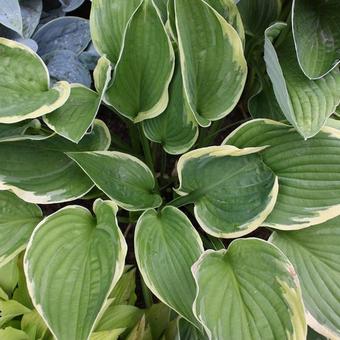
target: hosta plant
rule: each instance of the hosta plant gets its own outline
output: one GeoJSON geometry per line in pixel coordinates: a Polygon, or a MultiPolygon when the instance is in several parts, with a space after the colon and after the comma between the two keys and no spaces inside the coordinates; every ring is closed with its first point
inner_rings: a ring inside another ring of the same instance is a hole
{"type": "Polygon", "coordinates": [[[285,340],[340,339],[340,2],[336,0],[78,0],[0,0],[0,340],[206,340],[285,340]]]}

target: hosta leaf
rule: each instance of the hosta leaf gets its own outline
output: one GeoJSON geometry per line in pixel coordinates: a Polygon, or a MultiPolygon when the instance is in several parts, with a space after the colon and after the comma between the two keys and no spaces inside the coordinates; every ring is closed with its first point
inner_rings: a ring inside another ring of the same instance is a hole
{"type": "Polygon", "coordinates": [[[178,321],[177,330],[178,331],[177,335],[176,340],[207,340],[208,338],[207,336],[202,334],[198,329],[184,319],[179,317],[178,321]]]}
{"type": "Polygon", "coordinates": [[[26,203],[13,194],[7,191],[1,191],[0,194],[0,266],[2,266],[11,260],[24,249],[35,227],[40,221],[42,218],[42,213],[39,207],[33,204],[26,203]]]}
{"type": "Polygon", "coordinates": [[[296,50],[300,66],[307,77],[313,79],[322,77],[338,65],[340,57],[340,3],[336,0],[316,0],[312,1],[304,0],[294,0],[292,12],[292,24],[296,50]]]}
{"type": "Polygon", "coordinates": [[[56,83],[53,88],[49,88],[49,76],[46,68],[41,59],[31,50],[24,45],[0,37],[0,123],[12,123],[31,118],[35,118],[51,112],[64,104],[69,96],[70,90],[69,85],[64,82],[56,83]]]}
{"type": "Polygon", "coordinates": [[[137,299],[135,291],[136,289],[136,268],[131,268],[127,265],[123,274],[113,290],[111,291],[110,298],[113,300],[110,305],[120,305],[125,304],[134,305],[137,299]]]}
{"type": "Polygon", "coordinates": [[[0,158],[7,161],[0,164],[0,190],[10,190],[24,200],[28,202],[45,204],[69,201],[81,197],[93,187],[93,183],[73,161],[63,153],[66,152],[77,151],[106,150],[110,144],[110,135],[104,123],[96,120],[93,130],[83,138],[81,142],[77,145],[58,136],[54,136],[41,140],[25,140],[13,142],[6,142],[0,143],[0,158]]]}
{"type": "Polygon", "coordinates": [[[24,260],[24,268],[30,294],[36,308],[58,340],[70,340],[87,339],[102,309],[111,290],[123,272],[124,264],[127,248],[124,238],[118,226],[116,215],[118,208],[113,202],[98,199],[93,206],[95,217],[85,208],[78,206],[68,206],[49,216],[42,221],[35,230],[27,248],[24,260]]]}
{"type": "MultiPolygon", "coordinates": [[[[162,21],[165,23],[167,20],[167,16],[168,16],[167,12],[167,8],[168,0],[153,0],[155,5],[156,5],[161,15],[162,21]]],[[[174,0],[170,0],[172,1],[174,0]]]]}
{"type": "Polygon", "coordinates": [[[155,303],[157,304],[152,304],[151,307],[146,310],[145,314],[146,320],[149,326],[150,326],[151,334],[153,339],[160,339],[163,333],[164,333],[168,326],[170,321],[171,314],[171,310],[168,306],[163,303],[155,303]]]}
{"type": "Polygon", "coordinates": [[[16,257],[6,264],[4,266],[0,267],[0,287],[5,291],[8,296],[12,296],[12,294],[14,290],[18,283],[19,276],[19,272],[17,262],[18,262],[18,258],[16,257]]]}
{"type": "Polygon", "coordinates": [[[85,65],[88,70],[94,70],[100,57],[93,44],[94,43],[90,43],[86,50],[82,52],[79,56],[79,60],[85,65]]]}
{"type": "Polygon", "coordinates": [[[274,209],[263,225],[286,230],[301,229],[312,225],[321,223],[340,214],[340,132],[330,127],[323,128],[314,138],[304,141],[298,133],[288,125],[264,119],[257,119],[244,124],[227,137],[224,143],[234,145],[241,148],[268,146],[261,152],[264,163],[272,169],[279,179],[279,194],[274,209]]]}
{"type": "Polygon", "coordinates": [[[39,55],[43,56],[54,51],[69,50],[73,52],[77,55],[85,49],[91,40],[89,24],[88,20],[82,18],[69,16],[55,19],[49,22],[43,26],[34,34],[33,39],[37,42],[39,47],[38,51],[39,55]]]}
{"type": "Polygon", "coordinates": [[[125,209],[130,211],[147,209],[160,206],[162,200],[160,196],[154,192],[155,180],[151,171],[145,164],[135,157],[123,153],[110,151],[104,152],[84,152],[68,153],[68,156],[76,162],[85,172],[97,186],[101,190],[120,206],[125,209]]]}
{"type": "Polygon", "coordinates": [[[144,314],[143,310],[140,309],[134,306],[128,305],[110,305],[105,311],[103,315],[100,319],[95,329],[97,331],[106,331],[114,329],[120,329],[131,330],[139,321],[144,314]]]}
{"type": "Polygon", "coordinates": [[[265,35],[265,51],[264,56],[268,74],[271,80],[277,101],[282,111],[288,120],[305,139],[315,136],[327,119],[335,110],[340,100],[340,72],[337,68],[323,78],[318,80],[311,80],[306,77],[300,68],[296,56],[293,38],[291,30],[287,28],[287,24],[277,23],[267,29],[265,35]],[[272,43],[279,36],[282,41],[276,46],[272,43]]]}
{"type": "Polygon", "coordinates": [[[273,209],[276,200],[278,189],[277,177],[263,162],[258,152],[260,148],[240,149],[228,146],[213,146],[192,151],[182,156],[179,161],[177,166],[180,182],[180,186],[177,191],[185,199],[195,203],[194,214],[200,225],[208,234],[219,237],[233,238],[244,235],[259,227],[273,209]]]}
{"type": "MultiPolygon", "coordinates": [[[[35,120],[22,121],[17,123],[11,124],[0,124],[0,142],[4,141],[13,140],[14,140],[27,137],[29,135],[34,132],[37,132],[37,135],[39,135],[38,132],[40,132],[41,124],[38,119],[33,119],[35,120]]],[[[43,136],[43,134],[40,135],[43,136]]]]}
{"type": "Polygon", "coordinates": [[[267,118],[279,121],[286,120],[284,115],[281,110],[279,105],[276,100],[272,85],[268,77],[266,76],[258,79],[259,87],[256,93],[249,98],[248,103],[248,108],[250,113],[253,118],[267,118]]]}
{"type": "Polygon", "coordinates": [[[280,248],[287,256],[294,266],[297,272],[301,286],[303,299],[307,314],[307,321],[309,325],[319,333],[323,334],[326,338],[336,339],[340,337],[340,313],[339,309],[340,289],[340,251],[339,247],[340,237],[340,216],[323,223],[303,230],[285,232],[285,231],[275,232],[271,237],[271,242],[280,248]]]}
{"type": "Polygon", "coordinates": [[[203,0],[175,0],[176,23],[183,80],[187,103],[199,124],[203,126],[208,126],[212,120],[217,120],[230,113],[239,100],[245,83],[247,72],[247,66],[243,54],[242,43],[238,35],[231,25],[203,0]]]}
{"type": "Polygon", "coordinates": [[[88,88],[78,84],[72,84],[70,96],[67,101],[63,106],[52,113],[44,117],[44,121],[49,127],[60,135],[76,143],[78,143],[83,137],[93,122],[96,116],[105,90],[110,79],[111,67],[108,60],[103,56],[99,61],[94,73],[95,82],[97,86],[98,93],[88,88]]]}
{"type": "Polygon", "coordinates": [[[100,58],[99,59],[93,73],[94,80],[94,84],[97,92],[102,96],[106,90],[108,84],[111,79],[111,75],[112,69],[111,65],[108,59],[104,56],[100,58]]]}
{"type": "Polygon", "coordinates": [[[79,7],[83,4],[85,0],[59,0],[62,5],[62,7],[65,12],[69,12],[73,11],[79,7]]]}
{"type": "Polygon", "coordinates": [[[82,85],[72,84],[70,96],[67,101],[63,106],[52,113],[44,117],[44,121],[49,127],[60,135],[76,143],[78,143],[83,137],[96,116],[100,103],[100,96],[92,90],[82,85]]]}
{"type": "Polygon", "coordinates": [[[45,323],[41,317],[37,312],[38,311],[34,310],[24,314],[21,320],[21,329],[31,336],[34,339],[44,339],[45,336],[48,330],[48,329],[45,323]]]}
{"type": "Polygon", "coordinates": [[[101,55],[105,55],[113,64],[117,63],[123,42],[123,36],[128,22],[134,12],[140,4],[142,0],[128,0],[130,1],[122,0],[92,0],[92,3],[90,17],[90,25],[92,40],[96,49],[101,55]]]}
{"type": "Polygon", "coordinates": [[[243,44],[244,44],[245,40],[245,35],[243,23],[238,9],[234,1],[232,0],[205,0],[205,2],[209,4],[212,7],[231,25],[232,25],[237,32],[243,44]]]}
{"type": "Polygon", "coordinates": [[[237,5],[242,18],[243,23],[247,34],[255,36],[262,39],[263,34],[267,27],[277,20],[281,11],[282,4],[282,0],[241,0],[237,5]]]}
{"type": "Polygon", "coordinates": [[[92,82],[90,73],[88,69],[82,63],[77,55],[73,52],[69,50],[56,50],[44,56],[43,59],[47,66],[52,82],[55,82],[60,80],[64,80],[70,83],[77,83],[82,84],[85,86],[90,87],[92,82]]]}
{"type": "Polygon", "coordinates": [[[9,321],[13,319],[18,316],[31,312],[30,309],[29,309],[17,302],[17,301],[13,300],[1,301],[0,299],[0,327],[1,327],[9,321]]]}
{"type": "Polygon", "coordinates": [[[145,119],[155,117],[164,111],[168,103],[168,87],[173,73],[174,65],[174,54],[169,37],[167,35],[163,24],[158,12],[153,3],[153,0],[144,0],[134,13],[130,19],[125,33],[123,46],[116,67],[113,82],[106,92],[105,100],[124,116],[135,122],[139,122],[145,119]],[[153,70],[149,72],[145,72],[145,70],[153,70]]]}
{"type": "Polygon", "coordinates": [[[203,244],[198,234],[187,217],[179,209],[172,207],[165,207],[159,214],[154,210],[148,210],[139,219],[136,227],[135,236],[135,251],[137,263],[144,280],[151,291],[162,301],[180,314],[193,324],[200,328],[200,324],[193,315],[192,306],[195,295],[195,284],[190,269],[193,264],[199,257],[203,251],[203,244]]]}
{"type": "Polygon", "coordinates": [[[30,340],[29,336],[24,332],[21,330],[10,327],[7,327],[3,329],[0,329],[0,338],[8,340],[30,340]]]}
{"type": "Polygon", "coordinates": [[[90,340],[118,340],[120,335],[124,332],[124,329],[116,329],[114,330],[105,331],[93,332],[91,335],[90,340]]]}
{"type": "Polygon", "coordinates": [[[196,282],[198,291],[194,304],[194,311],[202,323],[210,339],[250,339],[273,340],[304,340],[307,333],[303,306],[300,289],[294,269],[285,256],[275,247],[264,241],[257,239],[234,240],[227,250],[213,251],[209,250],[205,252],[195,264],[192,269],[196,282]]]}
{"type": "Polygon", "coordinates": [[[185,152],[190,149],[197,139],[198,135],[198,127],[196,122],[187,106],[185,105],[183,95],[183,88],[181,76],[180,67],[176,66],[174,77],[169,88],[169,94],[170,98],[169,103],[165,111],[160,115],[154,118],[146,120],[143,123],[144,132],[149,139],[155,142],[161,143],[165,151],[171,154],[180,154],[185,152]]]}
{"type": "Polygon", "coordinates": [[[43,8],[42,0],[20,0],[20,7],[22,19],[23,31],[23,37],[28,38],[30,38],[34,32],[39,22],[41,14],[42,14],[42,6],[43,8]]]}
{"type": "Polygon", "coordinates": [[[12,1],[4,0],[0,0],[0,24],[1,24],[12,30],[13,30],[19,34],[23,33],[22,32],[22,21],[20,8],[18,0],[10,0],[12,1]]]}

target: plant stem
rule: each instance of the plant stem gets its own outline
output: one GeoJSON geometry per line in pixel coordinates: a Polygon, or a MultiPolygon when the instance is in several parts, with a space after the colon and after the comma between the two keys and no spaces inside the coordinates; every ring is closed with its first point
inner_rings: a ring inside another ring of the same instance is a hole
{"type": "Polygon", "coordinates": [[[193,203],[198,198],[202,195],[201,194],[199,191],[194,191],[189,194],[184,196],[180,196],[174,199],[167,204],[176,207],[181,207],[185,205],[193,203]]]}

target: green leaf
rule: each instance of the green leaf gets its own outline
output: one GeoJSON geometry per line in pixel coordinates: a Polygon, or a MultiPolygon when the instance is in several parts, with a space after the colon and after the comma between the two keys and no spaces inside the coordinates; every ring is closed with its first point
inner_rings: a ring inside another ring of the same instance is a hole
{"type": "Polygon", "coordinates": [[[143,129],[146,136],[151,140],[158,143],[161,143],[165,151],[170,154],[180,154],[185,152],[193,146],[197,139],[198,135],[198,127],[196,121],[184,101],[184,97],[180,66],[176,65],[174,77],[170,85],[169,90],[170,99],[166,110],[160,115],[154,118],[143,121],[143,129]]]}
{"type": "Polygon", "coordinates": [[[259,87],[256,92],[249,98],[248,103],[248,108],[250,113],[253,118],[266,118],[275,120],[279,121],[286,120],[284,115],[281,110],[279,105],[276,100],[272,85],[269,78],[266,76],[262,77],[258,76],[259,87]]]}
{"type": "Polygon", "coordinates": [[[62,202],[73,200],[82,196],[86,193],[93,187],[93,183],[73,161],[63,153],[65,152],[78,151],[105,150],[110,146],[110,134],[105,124],[101,121],[96,121],[93,130],[83,138],[81,142],[77,145],[61,137],[56,135],[43,140],[24,140],[12,142],[6,142],[0,143],[0,159],[7,159],[0,164],[0,189],[13,191],[19,197],[28,202],[43,204],[62,202]]]}
{"type": "Polygon", "coordinates": [[[104,94],[109,83],[111,79],[111,77],[112,67],[109,60],[104,56],[100,58],[99,59],[95,68],[93,72],[94,84],[97,92],[101,95],[101,99],[104,94]]]}
{"type": "Polygon", "coordinates": [[[225,139],[224,144],[231,144],[240,148],[249,147],[259,147],[268,146],[261,153],[263,161],[279,177],[279,191],[277,201],[272,212],[262,225],[277,229],[290,230],[305,228],[325,221],[339,215],[340,211],[340,131],[327,127],[323,128],[314,138],[304,141],[298,133],[289,125],[265,119],[257,119],[244,124],[233,132],[225,139]]]}
{"type": "Polygon", "coordinates": [[[195,295],[195,284],[190,269],[192,265],[198,258],[203,251],[203,247],[201,239],[189,220],[181,211],[176,208],[168,206],[164,208],[158,213],[154,210],[148,210],[138,220],[135,233],[135,253],[138,267],[147,286],[160,300],[169,306],[197,327],[201,328],[199,323],[194,316],[192,310],[192,305],[195,295]]]}
{"type": "Polygon", "coordinates": [[[23,27],[22,22],[21,12],[19,2],[18,0],[10,0],[12,1],[4,0],[0,0],[0,24],[16,32],[21,35],[23,27]]]}
{"type": "Polygon", "coordinates": [[[187,104],[200,126],[209,126],[211,122],[222,118],[232,111],[240,98],[245,82],[247,74],[247,66],[243,54],[242,42],[234,28],[206,2],[201,0],[175,0],[175,9],[180,58],[184,88],[187,104]]]}
{"type": "Polygon", "coordinates": [[[309,327],[308,328],[307,340],[326,340],[328,339],[319,334],[309,327]]]}
{"type": "Polygon", "coordinates": [[[18,261],[18,257],[14,258],[9,262],[0,268],[0,287],[5,291],[8,296],[11,296],[14,290],[18,283],[19,275],[18,267],[17,263],[18,261]]]}
{"type": "Polygon", "coordinates": [[[288,120],[298,131],[305,139],[315,136],[324,125],[326,120],[335,110],[340,101],[340,72],[337,68],[323,78],[318,80],[311,80],[307,78],[300,68],[296,57],[292,31],[283,23],[276,23],[267,29],[265,35],[265,49],[264,56],[268,74],[271,80],[277,101],[282,111],[288,120]],[[275,45],[274,41],[279,39],[275,45]]]}
{"type": "Polygon", "coordinates": [[[4,329],[0,329],[0,337],[1,339],[12,340],[30,340],[28,336],[25,332],[22,331],[11,327],[7,327],[4,329]]]}
{"type": "Polygon", "coordinates": [[[34,228],[42,220],[42,210],[37,206],[23,201],[13,194],[7,191],[0,191],[0,267],[6,264],[23,250],[24,250],[34,228]]]}
{"type": "Polygon", "coordinates": [[[58,82],[51,88],[49,88],[49,75],[46,67],[38,55],[26,46],[11,40],[0,38],[0,71],[1,75],[0,80],[0,123],[13,123],[42,116],[53,111],[64,104],[68,98],[70,93],[70,88],[68,83],[64,81],[58,82]]]}
{"type": "Polygon", "coordinates": [[[261,156],[257,153],[261,148],[240,149],[228,146],[213,146],[192,151],[182,156],[178,162],[177,169],[180,182],[179,189],[175,190],[183,197],[177,199],[195,204],[194,212],[197,220],[202,228],[209,234],[217,237],[234,238],[247,234],[259,227],[273,209],[276,200],[278,189],[277,177],[273,173],[262,161],[261,156]]]}
{"type": "Polygon", "coordinates": [[[125,271],[110,294],[110,298],[113,300],[111,305],[120,305],[125,304],[134,305],[137,299],[135,291],[136,289],[136,268],[129,269],[126,265],[125,271]]]}
{"type": "Polygon", "coordinates": [[[261,38],[263,37],[263,34],[267,27],[277,20],[281,11],[282,4],[280,0],[241,0],[237,5],[239,11],[247,34],[261,38]]]}
{"type": "Polygon", "coordinates": [[[76,162],[80,166],[96,185],[102,191],[121,207],[130,211],[143,210],[150,208],[161,206],[162,201],[161,197],[154,192],[155,180],[151,171],[144,163],[137,158],[127,154],[111,151],[104,152],[86,152],[68,153],[68,156],[76,162]]]}
{"type": "Polygon", "coordinates": [[[299,284],[293,267],[285,256],[275,247],[264,241],[257,239],[242,239],[233,241],[227,250],[213,251],[209,250],[205,252],[195,264],[192,269],[197,285],[197,294],[194,304],[194,312],[202,323],[210,339],[251,339],[274,340],[300,340],[305,339],[307,329],[305,321],[304,311],[299,284]]]}
{"type": "Polygon", "coordinates": [[[235,0],[206,0],[204,1],[208,4],[218,12],[237,32],[244,46],[245,40],[245,33],[243,24],[241,16],[237,7],[234,1],[235,0]]]}
{"type": "Polygon", "coordinates": [[[95,217],[85,208],[78,206],[68,206],[49,216],[42,221],[34,231],[27,248],[24,260],[24,268],[30,294],[34,305],[47,324],[51,331],[58,340],[70,340],[87,339],[93,328],[96,321],[104,307],[107,297],[123,272],[124,264],[127,248],[124,238],[118,226],[116,215],[118,208],[113,202],[97,199],[94,204],[93,209],[95,217]]]}
{"type": "Polygon", "coordinates": [[[126,27],[130,18],[141,2],[143,0],[92,0],[90,16],[90,25],[92,41],[96,49],[101,55],[105,55],[113,64],[117,63],[123,42],[123,38],[126,27]]]}
{"type": "Polygon", "coordinates": [[[184,319],[179,317],[177,327],[178,332],[177,335],[176,340],[206,340],[209,338],[208,337],[202,334],[198,329],[194,327],[188,322],[184,319]]]}
{"type": "Polygon", "coordinates": [[[94,72],[95,83],[98,93],[80,84],[71,84],[71,93],[66,103],[58,109],[44,117],[45,123],[54,131],[65,138],[77,143],[82,139],[91,125],[92,125],[100,106],[102,98],[109,82],[111,73],[111,67],[109,61],[105,57],[99,58],[99,60],[94,72]]]}
{"type": "Polygon", "coordinates": [[[17,301],[13,300],[1,301],[0,299],[0,327],[1,327],[9,321],[13,319],[18,316],[31,312],[29,309],[17,302],[17,301]]]}
{"type": "Polygon", "coordinates": [[[118,340],[119,336],[124,332],[124,329],[116,329],[114,330],[94,332],[93,332],[90,337],[90,340],[118,340]]]}
{"type": "Polygon", "coordinates": [[[139,122],[145,119],[156,117],[166,109],[168,102],[168,89],[173,73],[175,56],[170,41],[158,12],[153,3],[153,0],[143,0],[129,21],[125,33],[123,46],[116,67],[112,85],[108,89],[104,98],[105,102],[112,106],[120,113],[134,122],[139,122]]]}
{"type": "Polygon", "coordinates": [[[44,117],[45,124],[54,131],[65,138],[73,142],[78,143],[83,137],[92,123],[98,111],[101,100],[100,96],[92,90],[80,84],[71,84],[71,93],[66,103],[58,109],[44,117]]]}
{"type": "Polygon", "coordinates": [[[308,324],[319,333],[328,338],[335,339],[340,337],[340,313],[339,309],[340,285],[340,251],[339,247],[340,237],[340,216],[325,222],[306,229],[295,231],[279,231],[274,233],[271,237],[271,242],[282,250],[293,264],[297,272],[301,286],[303,299],[306,310],[306,316],[308,324]]]}
{"type": "Polygon", "coordinates": [[[339,64],[340,54],[340,3],[336,0],[293,0],[292,21],[293,32],[296,50],[300,66],[307,77],[314,79],[323,77],[331,70],[339,64]]]}
{"type": "Polygon", "coordinates": [[[103,315],[98,322],[96,326],[95,331],[106,331],[116,329],[125,329],[125,331],[131,331],[136,324],[137,324],[144,314],[142,310],[134,306],[126,305],[110,305],[105,311],[103,315]]]}
{"type": "Polygon", "coordinates": [[[21,320],[21,329],[31,336],[34,339],[44,339],[45,334],[47,334],[48,330],[47,326],[43,320],[37,312],[37,311],[34,310],[24,314],[21,320]]]}
{"type": "Polygon", "coordinates": [[[126,338],[126,340],[153,340],[152,337],[151,333],[150,328],[146,323],[145,316],[143,316],[139,323],[138,323],[130,334],[126,338]]]}
{"type": "Polygon", "coordinates": [[[156,304],[152,304],[150,308],[146,311],[145,316],[148,323],[149,324],[153,340],[154,339],[160,339],[162,334],[164,333],[167,328],[170,321],[171,311],[171,309],[166,305],[162,303],[158,303],[156,304]]]}
{"type": "Polygon", "coordinates": [[[7,141],[12,141],[22,139],[28,139],[29,135],[33,139],[34,137],[43,139],[51,134],[40,134],[41,130],[41,124],[38,119],[32,119],[34,120],[24,121],[20,122],[11,124],[0,124],[0,142],[7,141]]]}

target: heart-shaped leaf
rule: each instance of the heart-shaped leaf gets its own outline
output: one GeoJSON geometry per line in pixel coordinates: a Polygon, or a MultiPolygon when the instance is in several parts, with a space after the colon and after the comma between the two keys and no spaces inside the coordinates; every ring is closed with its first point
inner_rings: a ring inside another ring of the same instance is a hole
{"type": "Polygon", "coordinates": [[[177,65],[174,76],[169,88],[169,94],[170,98],[169,103],[165,111],[160,115],[154,118],[143,121],[143,128],[144,132],[149,139],[155,142],[161,143],[165,151],[170,154],[180,154],[186,152],[196,142],[198,135],[198,126],[191,112],[185,104],[183,96],[183,88],[180,67],[177,65]]]}
{"type": "Polygon", "coordinates": [[[0,38],[0,71],[1,75],[0,80],[0,123],[15,123],[27,119],[39,117],[52,111],[63,105],[66,101],[70,93],[70,86],[65,82],[56,83],[52,88],[49,88],[49,76],[46,67],[40,58],[31,50],[25,46],[16,42],[4,38],[0,38]]]}
{"type": "Polygon", "coordinates": [[[2,266],[11,260],[24,249],[35,227],[42,219],[42,213],[39,207],[33,204],[27,203],[23,201],[13,194],[7,191],[1,191],[0,194],[0,266],[2,266]]]}
{"type": "Polygon", "coordinates": [[[83,51],[88,45],[91,39],[90,32],[89,22],[85,19],[77,17],[68,16],[55,19],[49,22],[43,26],[34,34],[33,39],[37,42],[39,47],[38,51],[39,55],[43,56],[55,51],[66,50],[72,51],[77,55],[83,51]]]}
{"type": "Polygon", "coordinates": [[[67,50],[56,50],[44,56],[43,59],[49,71],[50,76],[53,83],[60,80],[64,80],[70,83],[74,83],[83,84],[84,86],[91,87],[92,82],[90,73],[88,69],[82,63],[77,55],[73,51],[67,50]]]}
{"type": "Polygon", "coordinates": [[[323,128],[314,138],[304,141],[298,133],[288,125],[265,119],[257,119],[244,124],[228,136],[224,142],[242,148],[267,146],[261,153],[264,162],[279,177],[279,192],[276,204],[272,212],[263,224],[277,229],[290,230],[299,229],[323,222],[340,214],[340,131],[327,127],[323,128]]]}
{"type": "Polygon", "coordinates": [[[213,251],[209,250],[205,252],[195,264],[192,269],[197,285],[197,294],[194,304],[194,311],[203,325],[210,339],[248,339],[277,340],[298,340],[305,339],[307,329],[305,321],[304,311],[299,284],[293,267],[285,256],[275,247],[264,241],[257,239],[241,239],[232,242],[227,250],[213,251]]]}
{"type": "Polygon", "coordinates": [[[90,15],[90,25],[92,40],[96,49],[101,55],[105,55],[113,64],[117,63],[123,43],[123,37],[129,20],[137,8],[140,4],[142,0],[108,0],[104,1],[100,0],[93,0],[92,3],[90,15]]]}
{"type": "Polygon", "coordinates": [[[340,3],[336,0],[315,0],[311,1],[307,0],[293,0],[292,21],[293,32],[296,50],[299,63],[303,71],[309,79],[314,79],[324,77],[328,72],[339,64],[340,56],[340,3]]]}
{"type": "Polygon", "coordinates": [[[136,227],[135,236],[135,251],[137,263],[144,280],[151,291],[162,301],[180,314],[197,327],[202,328],[193,314],[192,307],[196,290],[194,281],[190,269],[193,264],[199,257],[203,251],[203,245],[198,233],[193,227],[188,218],[179,209],[167,206],[159,214],[154,210],[147,210],[139,219],[136,227]]]}
{"type": "Polygon", "coordinates": [[[300,68],[296,56],[293,37],[291,30],[283,23],[276,23],[267,29],[265,35],[265,48],[264,57],[266,64],[267,72],[271,80],[277,101],[282,111],[286,118],[299,132],[305,139],[315,136],[325,123],[327,119],[335,110],[340,101],[340,70],[336,69],[331,72],[321,79],[315,80],[311,80],[307,78],[300,68]],[[281,41],[276,46],[275,41],[279,36],[281,41]]]}
{"type": "Polygon", "coordinates": [[[88,339],[95,322],[103,309],[109,294],[123,272],[124,264],[127,248],[124,238],[118,226],[116,215],[118,208],[113,202],[98,199],[93,206],[95,217],[85,208],[78,206],[68,206],[49,216],[42,221],[35,230],[28,245],[24,260],[24,268],[32,301],[54,335],[58,340],[69,340],[88,339]]]}
{"type": "Polygon", "coordinates": [[[67,101],[63,106],[52,113],[44,117],[44,121],[49,127],[60,135],[76,143],[77,143],[82,139],[86,132],[92,124],[98,112],[102,97],[105,91],[111,76],[111,67],[109,61],[103,56],[98,62],[96,69],[94,71],[94,77],[98,93],[84,86],[72,83],[70,96],[67,101]]]}
{"type": "Polygon", "coordinates": [[[144,163],[137,158],[127,154],[111,151],[103,152],[82,152],[68,153],[68,156],[76,162],[85,172],[97,186],[101,190],[120,206],[125,209],[130,211],[141,210],[160,206],[162,201],[161,197],[154,192],[155,180],[151,171],[144,163]]]}
{"type": "Polygon", "coordinates": [[[185,201],[195,204],[194,213],[200,225],[208,234],[218,237],[234,238],[249,233],[261,225],[272,210],[276,200],[278,189],[277,177],[262,161],[261,156],[257,153],[261,148],[240,149],[228,146],[217,146],[204,148],[192,151],[182,156],[179,161],[177,166],[180,182],[180,186],[177,191],[181,196],[177,202],[185,201]]]}
{"type": "Polygon", "coordinates": [[[116,67],[112,85],[108,89],[105,96],[106,102],[112,106],[120,113],[124,116],[135,122],[139,122],[145,119],[152,118],[157,116],[164,111],[168,104],[168,88],[173,74],[174,66],[174,54],[171,43],[157,9],[156,9],[152,0],[143,0],[130,19],[125,32],[123,46],[116,67]]]}
{"type": "Polygon", "coordinates": [[[94,91],[82,85],[72,84],[70,96],[67,101],[63,106],[52,113],[44,117],[44,121],[49,127],[60,135],[76,143],[78,143],[83,137],[96,116],[100,103],[100,96],[94,91]]]}
{"type": "Polygon", "coordinates": [[[277,231],[271,237],[271,242],[280,248],[287,256],[294,266],[297,272],[301,286],[304,303],[307,313],[307,323],[314,329],[328,338],[335,339],[340,337],[340,312],[338,308],[339,304],[340,288],[340,250],[339,246],[340,238],[340,218],[337,217],[326,222],[302,230],[294,231],[277,231]]]}
{"type": "Polygon", "coordinates": [[[81,197],[93,187],[93,183],[73,161],[63,153],[63,152],[97,150],[106,150],[110,144],[110,134],[105,124],[100,121],[96,121],[92,131],[83,138],[81,142],[77,145],[56,135],[42,140],[21,140],[13,142],[4,142],[0,143],[0,158],[7,161],[0,164],[0,190],[10,190],[24,200],[28,202],[45,204],[69,201],[81,197]]]}
{"type": "Polygon", "coordinates": [[[209,126],[212,120],[217,120],[227,115],[236,105],[241,95],[247,75],[247,66],[243,54],[242,42],[235,30],[223,17],[204,1],[200,0],[175,0],[175,8],[176,24],[183,81],[184,91],[187,103],[198,123],[203,126],[209,126]]]}

